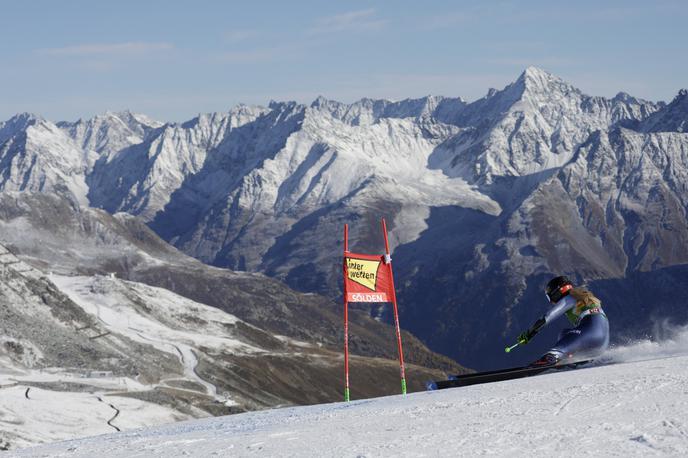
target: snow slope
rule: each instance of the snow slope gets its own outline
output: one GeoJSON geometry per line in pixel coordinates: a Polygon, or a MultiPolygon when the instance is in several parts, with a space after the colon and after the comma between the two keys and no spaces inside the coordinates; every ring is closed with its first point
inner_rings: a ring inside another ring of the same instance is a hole
{"type": "MultiPolygon", "coordinates": [[[[270,407],[327,402],[341,398],[343,362],[340,349],[333,350],[327,342],[306,342],[263,330],[219,309],[183,297],[165,289],[103,275],[83,276],[46,275],[21,261],[0,244],[0,439],[0,451],[91,435],[270,407]]],[[[398,370],[396,360],[356,356],[351,358],[355,371],[352,380],[377,380],[374,385],[357,384],[355,393],[364,398],[398,390],[398,370]]],[[[441,372],[407,364],[409,390],[421,390],[425,379],[440,376],[441,372]]],[[[289,307],[267,282],[258,283],[288,312],[289,307]]],[[[245,287],[240,290],[244,302],[250,306],[252,291],[245,287]]],[[[322,314],[312,313],[326,333],[329,328],[322,314]]],[[[368,329],[355,324],[356,331],[376,332],[380,327],[368,329]]],[[[367,341],[364,332],[355,332],[358,341],[367,341]]],[[[406,339],[407,348],[414,349],[413,340],[406,339]]]]}
{"type": "Polygon", "coordinates": [[[13,456],[32,457],[68,457],[227,456],[467,456],[489,455],[508,456],[579,456],[590,454],[597,456],[685,456],[688,452],[688,329],[664,345],[643,342],[631,347],[611,351],[610,356],[616,364],[543,375],[532,378],[440,391],[356,401],[249,413],[53,444],[19,451],[13,456]],[[634,354],[655,359],[628,360],[634,354]]]}
{"type": "MultiPolygon", "coordinates": [[[[3,435],[13,435],[13,446],[25,447],[39,443],[53,442],[69,437],[76,437],[162,424],[194,418],[172,408],[125,396],[114,396],[106,393],[108,389],[123,389],[126,384],[135,384],[134,380],[122,378],[102,378],[103,382],[112,385],[99,392],[58,391],[22,386],[21,382],[23,378],[37,381],[37,373],[15,378],[16,382],[8,382],[6,375],[1,373],[2,384],[0,392],[3,413],[2,422],[3,435]]],[[[71,382],[78,383],[82,381],[75,377],[71,382]]]]}
{"type": "MultiPolygon", "coordinates": [[[[74,301],[76,310],[94,319],[86,326],[66,317],[69,309],[62,305],[62,320],[50,319],[45,311],[48,292],[37,301],[18,294],[2,302],[3,319],[0,339],[0,448],[13,448],[89,435],[155,425],[208,416],[221,411],[225,414],[244,410],[234,391],[214,380],[220,377],[218,371],[208,368],[208,363],[225,354],[237,356],[268,352],[253,340],[257,337],[264,343],[269,335],[218,309],[186,299],[164,289],[102,276],[74,277],[50,275],[49,282],[74,301]],[[58,336],[50,339],[55,327],[67,334],[88,335],[77,348],[67,338],[58,336]],[[28,315],[29,327],[42,334],[41,338],[21,331],[23,321],[15,318],[16,314],[28,315]],[[75,354],[84,357],[90,356],[95,362],[72,362],[75,354]],[[168,362],[160,369],[158,362],[168,362]]],[[[4,270],[19,270],[37,281],[48,281],[40,272],[29,268],[8,253],[3,253],[1,262],[4,270]]],[[[0,281],[3,287],[20,292],[20,283],[5,276],[0,281]]]]}

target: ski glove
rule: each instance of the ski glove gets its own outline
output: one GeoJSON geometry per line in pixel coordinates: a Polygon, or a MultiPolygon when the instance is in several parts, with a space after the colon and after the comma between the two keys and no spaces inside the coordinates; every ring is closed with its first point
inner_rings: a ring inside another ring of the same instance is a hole
{"type": "Polygon", "coordinates": [[[529,336],[529,331],[524,331],[526,332],[522,332],[518,337],[518,342],[523,345],[527,344],[532,336],[529,336]]]}
{"type": "Polygon", "coordinates": [[[546,322],[544,318],[540,318],[535,322],[531,328],[524,332],[519,335],[518,341],[523,344],[527,344],[539,331],[545,324],[546,322]]]}

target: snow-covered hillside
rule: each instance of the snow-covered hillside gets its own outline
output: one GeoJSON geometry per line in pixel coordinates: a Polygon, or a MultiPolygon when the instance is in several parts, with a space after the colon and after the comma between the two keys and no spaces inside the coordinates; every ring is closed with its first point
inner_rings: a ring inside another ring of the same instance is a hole
{"type": "Polygon", "coordinates": [[[111,457],[254,456],[466,456],[492,455],[503,456],[684,456],[688,453],[688,331],[684,330],[662,345],[645,342],[611,351],[608,360],[614,364],[517,380],[447,390],[332,404],[257,412],[95,437],[22,450],[15,454],[21,457],[111,457]]]}
{"type": "Polygon", "coordinates": [[[260,396],[241,399],[239,386],[231,387],[233,376],[216,382],[218,375],[212,365],[224,363],[227,358],[261,354],[279,358],[282,347],[290,356],[289,340],[282,341],[218,309],[183,298],[167,290],[102,276],[80,277],[43,276],[4,251],[2,255],[2,288],[3,328],[1,333],[0,402],[6,418],[0,427],[0,439],[12,448],[94,433],[126,429],[255,408],[260,396]],[[51,307],[52,296],[64,302],[51,307]],[[38,291],[34,283],[43,284],[47,291],[38,291]],[[32,290],[41,295],[41,299],[30,296],[32,290]],[[11,295],[11,305],[4,300],[11,295]]]}
{"type": "MultiPolygon", "coordinates": [[[[300,293],[271,278],[259,273],[235,272],[206,265],[180,252],[162,240],[138,218],[125,213],[111,215],[100,209],[83,208],[58,195],[24,192],[2,192],[0,196],[0,242],[9,247],[21,259],[40,270],[70,276],[115,275],[119,278],[163,288],[194,301],[221,309],[267,332],[326,347],[340,349],[342,344],[340,304],[317,295],[300,293]]],[[[352,333],[357,337],[350,343],[356,354],[396,359],[397,349],[391,336],[393,328],[370,318],[365,311],[353,311],[351,318],[352,333]]],[[[453,361],[430,352],[412,336],[406,334],[403,339],[412,351],[408,356],[408,362],[450,370],[461,370],[453,361]]]]}
{"type": "MultiPolygon", "coordinates": [[[[262,274],[238,273],[205,265],[168,245],[134,216],[122,213],[113,216],[102,210],[79,207],[77,203],[59,195],[7,191],[0,194],[0,374],[0,448],[11,448],[188,419],[281,406],[329,402],[341,398],[343,381],[339,306],[317,295],[299,293],[262,274]]],[[[374,384],[358,383],[354,392],[367,398],[398,390],[398,369],[392,328],[352,309],[351,320],[354,379],[378,381],[374,384]]],[[[427,377],[442,373],[429,367],[461,370],[452,360],[435,355],[407,333],[409,388],[418,391],[427,377]]]]}
{"type": "MultiPolygon", "coordinates": [[[[34,444],[209,416],[226,414],[275,406],[335,399],[340,396],[341,354],[320,346],[270,334],[216,308],[195,302],[163,289],[103,276],[75,277],[51,275],[48,280],[73,302],[72,307],[85,317],[79,324],[67,317],[67,306],[53,314],[61,313],[61,320],[54,323],[47,319],[47,307],[25,296],[15,301],[19,307],[8,307],[4,302],[4,332],[0,333],[0,405],[4,414],[0,420],[0,446],[13,449],[34,444]],[[28,326],[40,330],[40,338],[21,331],[28,326]],[[56,339],[54,328],[59,328],[66,337],[56,339]],[[23,312],[27,315],[25,320],[17,319],[23,312]],[[77,345],[69,341],[81,338],[77,345]]],[[[390,390],[388,382],[397,382],[395,362],[356,357],[352,365],[367,378],[377,378],[379,386],[370,388],[390,390]]],[[[416,390],[431,372],[410,365],[409,370],[416,390]]],[[[22,286],[17,279],[9,282],[5,276],[2,284],[16,291],[22,286]]],[[[26,275],[34,275],[36,281],[49,281],[29,268],[26,275]]]]}

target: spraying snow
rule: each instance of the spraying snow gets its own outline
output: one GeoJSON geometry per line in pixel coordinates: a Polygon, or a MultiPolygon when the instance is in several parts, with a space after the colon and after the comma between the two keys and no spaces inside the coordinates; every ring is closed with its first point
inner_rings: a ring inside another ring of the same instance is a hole
{"type": "Polygon", "coordinates": [[[615,346],[608,351],[602,359],[602,362],[616,363],[631,362],[678,356],[683,356],[688,355],[688,325],[684,326],[674,326],[666,322],[656,323],[654,335],[661,337],[661,340],[654,341],[649,339],[637,340],[621,346],[615,346]]]}

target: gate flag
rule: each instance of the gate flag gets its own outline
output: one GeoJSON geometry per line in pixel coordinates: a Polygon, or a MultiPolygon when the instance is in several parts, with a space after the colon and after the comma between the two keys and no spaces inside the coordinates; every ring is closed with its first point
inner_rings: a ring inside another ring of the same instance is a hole
{"type": "Polygon", "coordinates": [[[344,261],[346,302],[392,302],[392,294],[393,286],[391,264],[385,255],[374,255],[350,253],[345,253],[344,261]]]}
{"type": "Polygon", "coordinates": [[[385,246],[385,255],[375,255],[351,253],[348,248],[348,224],[344,224],[344,260],[343,264],[344,282],[344,341],[345,401],[350,401],[349,366],[349,333],[348,306],[350,302],[390,302],[393,306],[394,317],[400,368],[401,388],[402,394],[406,394],[406,380],[397,301],[395,292],[389,244],[385,219],[382,218],[381,223],[385,246]]]}

